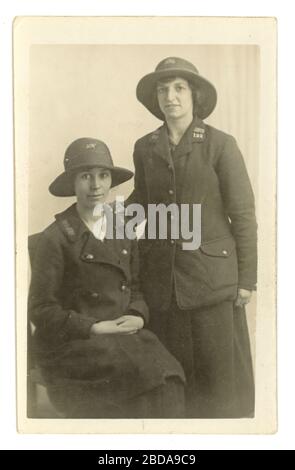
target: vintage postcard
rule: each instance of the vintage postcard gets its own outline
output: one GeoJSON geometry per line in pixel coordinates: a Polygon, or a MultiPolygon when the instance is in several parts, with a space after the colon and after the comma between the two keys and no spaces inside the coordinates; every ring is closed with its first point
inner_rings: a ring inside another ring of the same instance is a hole
{"type": "Polygon", "coordinates": [[[276,26],[275,18],[165,17],[17,17],[14,22],[14,88],[17,336],[18,430],[22,433],[271,434],[277,430],[276,365],[276,26]]]}

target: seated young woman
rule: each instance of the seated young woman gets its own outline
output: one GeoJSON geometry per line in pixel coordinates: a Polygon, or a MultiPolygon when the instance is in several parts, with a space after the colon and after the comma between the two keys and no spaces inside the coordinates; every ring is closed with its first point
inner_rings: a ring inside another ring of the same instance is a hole
{"type": "Polygon", "coordinates": [[[64,156],[64,172],[55,179],[48,189],[57,197],[76,196],[76,202],[63,212],[55,216],[55,221],[41,233],[34,256],[29,299],[29,317],[35,327],[33,341],[35,357],[42,370],[50,400],[65,418],[180,418],[184,416],[184,398],[183,394],[184,376],[181,366],[148,328],[148,309],[139,287],[137,242],[126,237],[117,239],[115,225],[111,237],[108,233],[108,215],[111,207],[106,203],[110,188],[129,180],[134,174],[129,170],[114,166],[110,152],[105,143],[94,138],[79,138],[69,145],[64,156]]]}

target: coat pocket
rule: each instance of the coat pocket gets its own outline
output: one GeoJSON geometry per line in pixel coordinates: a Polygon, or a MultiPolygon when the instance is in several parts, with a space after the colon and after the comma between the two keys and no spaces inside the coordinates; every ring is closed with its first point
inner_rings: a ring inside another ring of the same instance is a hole
{"type": "Polygon", "coordinates": [[[201,259],[208,273],[208,279],[212,289],[220,289],[237,284],[238,280],[238,268],[236,248],[235,240],[231,237],[227,237],[218,239],[203,243],[200,247],[200,251],[201,259]]]}

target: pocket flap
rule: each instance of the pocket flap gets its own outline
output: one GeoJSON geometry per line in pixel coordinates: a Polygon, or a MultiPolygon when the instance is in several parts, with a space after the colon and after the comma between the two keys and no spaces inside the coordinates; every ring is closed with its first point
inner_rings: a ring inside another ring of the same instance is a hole
{"type": "Polygon", "coordinates": [[[227,237],[225,238],[219,239],[208,242],[206,242],[200,246],[200,250],[207,255],[217,257],[222,257],[226,258],[230,256],[234,250],[235,248],[235,240],[231,237],[227,237]]]}

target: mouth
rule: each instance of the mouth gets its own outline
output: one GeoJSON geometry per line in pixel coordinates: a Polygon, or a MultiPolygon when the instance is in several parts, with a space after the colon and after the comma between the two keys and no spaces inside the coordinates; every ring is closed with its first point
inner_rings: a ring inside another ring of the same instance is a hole
{"type": "Polygon", "coordinates": [[[179,107],[179,105],[173,104],[167,104],[169,105],[165,105],[165,109],[174,109],[179,107]]]}
{"type": "Polygon", "coordinates": [[[87,196],[89,199],[96,200],[100,199],[105,196],[103,195],[105,194],[95,194],[93,195],[89,195],[87,196]]]}

